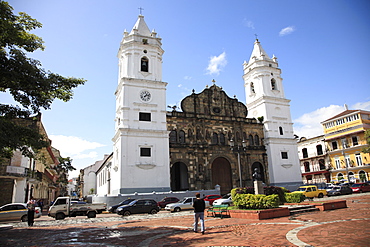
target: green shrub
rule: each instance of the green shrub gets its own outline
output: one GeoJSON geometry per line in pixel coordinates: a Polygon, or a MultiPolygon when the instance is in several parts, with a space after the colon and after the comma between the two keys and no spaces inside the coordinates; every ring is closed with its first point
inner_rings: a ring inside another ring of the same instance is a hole
{"type": "Polygon", "coordinates": [[[267,195],[274,195],[274,194],[278,195],[280,202],[282,205],[285,201],[286,203],[285,195],[286,189],[282,187],[270,186],[266,186],[268,187],[264,187],[264,194],[267,195]]]}
{"type": "Polygon", "coordinates": [[[246,194],[236,193],[238,192],[235,188],[233,191],[232,189],[232,194],[234,205],[238,207],[240,209],[262,209],[275,208],[279,206],[279,199],[278,195],[267,195],[269,196],[258,194],[259,195],[250,194],[246,194]]]}
{"type": "Polygon", "coordinates": [[[287,203],[299,203],[305,200],[305,197],[303,193],[285,193],[285,199],[287,203]]]}

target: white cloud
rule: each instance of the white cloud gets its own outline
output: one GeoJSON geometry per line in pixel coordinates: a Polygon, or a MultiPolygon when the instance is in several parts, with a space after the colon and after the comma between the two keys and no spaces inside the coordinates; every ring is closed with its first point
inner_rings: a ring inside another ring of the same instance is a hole
{"type": "MultiPolygon", "coordinates": [[[[310,138],[324,134],[322,125],[320,123],[344,111],[345,111],[345,106],[331,105],[330,106],[321,108],[309,113],[306,113],[297,119],[293,120],[294,124],[294,133],[300,137],[310,138]]],[[[357,110],[358,109],[366,110],[370,110],[370,101],[364,102],[357,103],[350,107],[349,109],[357,110]]]]}
{"type": "Polygon", "coordinates": [[[207,74],[211,75],[216,74],[214,75],[219,75],[220,71],[226,66],[227,62],[226,57],[226,53],[224,52],[217,56],[212,56],[210,59],[207,69],[207,74]]]}
{"type": "Polygon", "coordinates": [[[250,28],[255,29],[254,24],[252,21],[244,19],[243,22],[246,27],[250,28]]]}
{"type": "Polygon", "coordinates": [[[295,31],[295,27],[294,26],[290,26],[285,28],[284,28],[279,32],[279,36],[284,36],[290,34],[295,31]]]}
{"type": "Polygon", "coordinates": [[[95,142],[91,142],[74,136],[54,135],[50,135],[49,137],[52,141],[52,146],[59,150],[60,151],[62,156],[65,157],[77,158],[82,157],[84,158],[89,157],[95,157],[97,156],[96,152],[91,152],[88,154],[84,154],[85,151],[94,149],[105,146],[105,145],[95,142]],[[93,153],[95,153],[95,156],[94,155],[93,153]]]}
{"type": "Polygon", "coordinates": [[[361,102],[357,103],[352,106],[352,109],[358,109],[370,111],[370,101],[366,102],[361,102]]]}
{"type": "Polygon", "coordinates": [[[184,79],[187,80],[191,80],[193,78],[190,76],[184,76],[184,79]]]}

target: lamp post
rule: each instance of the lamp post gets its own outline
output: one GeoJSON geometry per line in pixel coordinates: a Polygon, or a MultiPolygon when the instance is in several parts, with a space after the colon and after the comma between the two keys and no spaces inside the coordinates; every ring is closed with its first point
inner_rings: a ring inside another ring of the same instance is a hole
{"type": "Polygon", "coordinates": [[[245,151],[246,145],[246,143],[243,139],[242,144],[242,146],[239,145],[239,142],[235,148],[235,145],[234,140],[231,139],[230,142],[230,149],[235,152],[237,152],[238,161],[239,175],[240,185],[238,186],[242,187],[242,179],[241,166],[240,157],[240,153],[245,151]]]}

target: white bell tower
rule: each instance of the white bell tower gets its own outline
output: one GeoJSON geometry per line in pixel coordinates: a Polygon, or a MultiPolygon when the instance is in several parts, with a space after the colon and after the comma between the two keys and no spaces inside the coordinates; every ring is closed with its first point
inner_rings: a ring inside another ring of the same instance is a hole
{"type": "Polygon", "coordinates": [[[248,63],[244,62],[243,67],[244,73],[243,77],[246,96],[246,103],[250,116],[261,120],[263,116],[264,130],[264,143],[267,150],[268,162],[270,185],[276,186],[280,186],[292,189],[296,189],[298,185],[302,184],[302,179],[298,154],[297,143],[294,137],[293,126],[291,118],[289,100],[285,98],[280,67],[279,69],[277,59],[274,55],[271,59],[263,49],[257,38],[254,44],[254,48],[248,63]]]}
{"type": "Polygon", "coordinates": [[[154,30],[150,31],[144,20],[144,16],[140,16],[129,34],[126,30],[118,51],[119,65],[118,87],[115,93],[116,99],[115,134],[113,138],[114,146],[111,179],[112,194],[117,194],[170,191],[169,146],[166,118],[166,83],[162,81],[162,56],[164,52],[161,46],[161,39],[154,30]]]}

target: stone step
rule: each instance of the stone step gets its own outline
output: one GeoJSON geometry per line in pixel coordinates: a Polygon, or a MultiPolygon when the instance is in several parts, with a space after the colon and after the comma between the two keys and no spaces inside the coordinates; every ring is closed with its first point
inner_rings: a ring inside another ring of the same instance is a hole
{"type": "Polygon", "coordinates": [[[289,210],[291,215],[294,214],[308,212],[319,211],[319,208],[314,207],[316,206],[310,205],[299,205],[301,206],[288,207],[289,210]]]}

